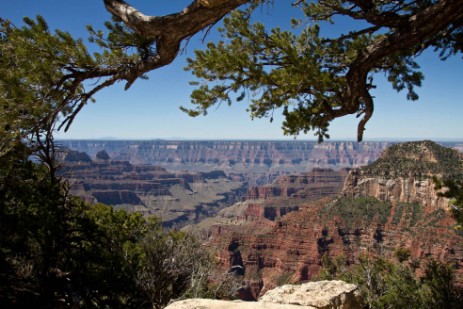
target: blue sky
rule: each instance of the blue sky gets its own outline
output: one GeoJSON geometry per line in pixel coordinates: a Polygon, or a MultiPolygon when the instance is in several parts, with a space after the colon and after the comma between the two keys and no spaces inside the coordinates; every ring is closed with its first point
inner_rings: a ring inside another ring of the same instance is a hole
{"type": "MultiPolygon", "coordinates": [[[[179,57],[171,65],[149,73],[149,80],[139,80],[128,91],[124,91],[122,84],[104,90],[95,97],[97,102],[86,106],[78,116],[67,134],[59,133],[58,138],[79,138],[164,139],[292,139],[283,135],[280,126],[282,118],[277,116],[271,124],[268,119],[251,120],[246,111],[246,101],[210,110],[206,117],[191,118],[179,110],[179,106],[189,106],[189,95],[192,89],[187,83],[193,79],[190,73],[183,71],[186,57],[193,57],[193,50],[202,46],[202,39],[204,34],[200,33],[190,41],[184,54],[179,57]]],[[[415,102],[407,101],[404,93],[396,93],[382,77],[376,79],[377,89],[372,92],[375,97],[375,114],[368,124],[364,140],[389,139],[444,139],[463,140],[463,85],[462,81],[463,63],[461,55],[452,58],[444,62],[440,61],[434,53],[426,52],[417,59],[425,75],[423,86],[417,90],[421,100],[415,102]]],[[[103,22],[111,17],[100,0],[0,0],[0,17],[11,20],[20,27],[23,16],[43,15],[51,28],[58,28],[68,31],[75,36],[87,38],[85,25],[91,24],[96,28],[103,29],[103,22]]],[[[129,2],[147,15],[161,15],[177,12],[184,8],[191,1],[139,0],[129,2]]],[[[285,29],[294,13],[288,4],[292,1],[277,0],[275,8],[264,9],[261,15],[256,17],[271,25],[281,25],[285,29]]],[[[353,116],[336,120],[331,124],[330,135],[333,140],[352,140],[356,138],[357,119],[353,116]]],[[[214,40],[218,37],[214,30],[206,37],[206,41],[214,40]]],[[[335,32],[348,26],[337,24],[329,30],[335,32]]],[[[298,136],[300,140],[315,139],[312,134],[298,136]]]]}

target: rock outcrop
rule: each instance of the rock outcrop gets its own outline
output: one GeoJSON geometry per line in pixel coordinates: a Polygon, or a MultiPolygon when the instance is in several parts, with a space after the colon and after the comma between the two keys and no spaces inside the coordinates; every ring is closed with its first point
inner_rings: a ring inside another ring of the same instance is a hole
{"type": "Polygon", "coordinates": [[[166,307],[166,309],[318,309],[314,307],[294,305],[280,304],[265,303],[255,302],[250,302],[237,300],[233,301],[218,300],[208,299],[189,299],[185,300],[179,301],[174,302],[166,307]]]}
{"type": "Polygon", "coordinates": [[[377,161],[370,165],[360,168],[351,171],[346,179],[343,191],[344,196],[357,197],[372,196],[380,200],[395,203],[417,203],[427,208],[434,209],[448,209],[448,200],[438,195],[438,191],[432,177],[447,178],[463,178],[463,155],[455,150],[443,147],[430,141],[411,142],[394,145],[386,150],[377,161]]]}
{"type": "Polygon", "coordinates": [[[362,301],[360,293],[357,286],[353,284],[349,284],[343,281],[323,281],[311,282],[300,285],[287,285],[281,286],[269,291],[259,299],[259,302],[264,303],[293,304],[304,306],[309,306],[321,309],[342,308],[347,309],[362,308],[362,301]]]}
{"type": "Polygon", "coordinates": [[[191,309],[196,308],[213,309],[217,308],[256,309],[283,309],[288,308],[327,309],[359,309],[363,308],[360,294],[356,285],[346,283],[342,281],[320,281],[316,282],[311,282],[300,285],[287,285],[281,286],[269,291],[256,302],[230,301],[199,299],[194,299],[179,301],[173,303],[166,307],[166,309],[191,309]]]}
{"type": "MultiPolygon", "coordinates": [[[[440,157],[431,154],[426,147],[441,147],[425,142],[411,145],[425,155],[407,162],[392,161],[391,168],[400,167],[402,174],[390,169],[382,169],[377,166],[385,166],[381,161],[360,170],[351,171],[345,182],[344,191],[338,197],[312,201],[297,197],[299,191],[276,198],[272,195],[277,191],[254,190],[253,196],[261,199],[251,199],[222,210],[214,220],[206,220],[204,227],[208,229],[208,246],[216,252],[223,270],[232,268],[237,255],[240,259],[251,300],[258,299],[267,291],[285,283],[298,283],[312,280],[319,272],[323,256],[345,256],[347,266],[357,263],[360,256],[365,254],[393,259],[396,248],[409,249],[413,260],[421,261],[429,258],[454,263],[458,282],[463,283],[463,235],[454,229],[455,221],[449,212],[446,200],[438,196],[431,179],[432,171],[442,176],[451,165],[454,175],[462,174],[460,155],[453,156],[454,152],[438,148],[437,152],[451,154],[445,156],[443,169],[440,173],[440,157]],[[273,204],[274,209],[292,210],[278,215],[268,215],[273,204]],[[413,174],[413,161],[420,165],[419,172],[413,174]]],[[[304,187],[299,181],[289,181],[298,184],[299,190],[304,193],[304,187]]]]}
{"type": "Polygon", "coordinates": [[[316,168],[309,172],[294,175],[294,174],[278,176],[272,184],[262,186],[252,187],[248,190],[247,199],[266,199],[274,197],[285,197],[302,198],[306,200],[315,200],[322,197],[335,196],[341,191],[345,178],[350,170],[346,169],[336,170],[328,169],[316,168]]]}
{"type": "Polygon", "coordinates": [[[384,177],[374,177],[361,175],[354,171],[348,175],[344,186],[343,195],[353,197],[364,197],[368,196],[375,197],[380,200],[391,202],[395,204],[400,203],[417,203],[427,208],[434,209],[448,209],[448,199],[439,196],[433,179],[423,179],[412,177],[407,178],[401,177],[388,178],[384,177]]]}

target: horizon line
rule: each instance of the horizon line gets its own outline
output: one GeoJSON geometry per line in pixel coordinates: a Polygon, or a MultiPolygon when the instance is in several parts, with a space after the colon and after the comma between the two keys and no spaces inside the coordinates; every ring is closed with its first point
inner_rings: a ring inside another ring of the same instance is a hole
{"type": "MultiPolygon", "coordinates": [[[[215,138],[126,138],[109,137],[105,138],[55,138],[56,141],[255,141],[264,141],[287,142],[319,142],[315,139],[283,139],[251,138],[221,138],[223,139],[215,138]]],[[[373,138],[364,140],[359,143],[366,142],[394,142],[398,141],[402,142],[413,141],[420,141],[429,140],[439,142],[463,142],[463,138],[457,139],[459,138],[373,138]]],[[[354,139],[328,139],[321,142],[358,142],[354,139]]]]}

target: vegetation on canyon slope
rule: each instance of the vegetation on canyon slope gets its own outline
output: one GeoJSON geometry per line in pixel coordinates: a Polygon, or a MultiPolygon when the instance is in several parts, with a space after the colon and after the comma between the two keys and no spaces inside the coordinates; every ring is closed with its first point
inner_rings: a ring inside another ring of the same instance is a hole
{"type": "Polygon", "coordinates": [[[382,154],[380,158],[371,164],[362,168],[362,172],[366,174],[377,175],[382,175],[388,177],[406,177],[429,178],[436,176],[443,178],[458,179],[463,178],[463,156],[457,150],[445,147],[431,141],[419,141],[417,142],[408,142],[396,144],[389,147],[382,154]]]}
{"type": "Polygon", "coordinates": [[[463,155],[455,149],[447,148],[429,140],[427,141],[401,143],[391,146],[383,152],[380,158],[368,166],[362,167],[361,172],[367,175],[379,175],[387,178],[404,177],[402,178],[413,177],[417,179],[432,178],[435,184],[435,189],[440,190],[439,195],[450,199],[451,210],[455,218],[460,224],[457,228],[461,228],[461,224],[463,224],[463,155]]]}
{"type": "Polygon", "coordinates": [[[441,196],[451,199],[450,200],[451,211],[459,224],[456,228],[461,230],[463,227],[463,181],[461,178],[457,179],[448,178],[443,180],[437,178],[433,178],[436,184],[436,188],[440,189],[444,188],[444,190],[438,194],[441,196]]]}
{"type": "Polygon", "coordinates": [[[463,290],[455,285],[454,269],[449,265],[430,259],[423,266],[424,270],[422,275],[417,275],[416,269],[420,266],[419,261],[410,259],[410,251],[400,247],[395,250],[396,261],[389,261],[380,257],[375,258],[367,255],[362,256],[359,260],[359,264],[346,268],[346,261],[341,255],[333,259],[325,254],[322,259],[322,268],[319,275],[319,279],[324,280],[338,279],[357,284],[368,308],[415,308],[419,309],[426,308],[446,308],[453,309],[460,308],[463,298],[463,290]]]}

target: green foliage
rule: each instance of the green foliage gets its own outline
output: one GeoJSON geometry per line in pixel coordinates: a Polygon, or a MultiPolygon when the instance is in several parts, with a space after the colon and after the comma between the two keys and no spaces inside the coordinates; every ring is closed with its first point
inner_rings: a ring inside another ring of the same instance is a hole
{"type": "Polygon", "coordinates": [[[406,204],[404,203],[399,202],[395,209],[395,210],[392,222],[393,224],[398,225],[400,222],[401,221],[404,209],[406,206],[406,204]]]}
{"type": "Polygon", "coordinates": [[[427,224],[430,226],[437,226],[437,225],[439,222],[440,221],[447,216],[447,214],[445,210],[441,209],[438,209],[434,211],[425,218],[425,221],[429,223],[427,224]]]}
{"type": "MultiPolygon", "coordinates": [[[[0,160],[0,259],[0,305],[7,306],[115,308],[124,307],[148,308],[164,306],[171,299],[187,294],[197,296],[208,291],[209,256],[194,239],[180,232],[165,232],[159,220],[101,205],[87,205],[77,198],[69,196],[67,183],[57,176],[56,148],[53,142],[53,133],[59,122],[70,124],[77,113],[101,87],[114,83],[117,79],[97,81],[88,93],[82,85],[85,80],[100,76],[109,76],[113,70],[128,69],[151,52],[151,40],[138,36],[117,21],[107,24],[109,32],[108,38],[90,28],[92,39],[104,52],[90,55],[82,41],[73,39],[70,34],[59,30],[51,33],[43,18],[37,17],[36,21],[26,18],[23,28],[14,27],[9,21],[0,20],[0,160]]],[[[70,151],[64,159],[70,161],[89,161],[88,156],[70,151]]]]}
{"type": "Polygon", "coordinates": [[[380,224],[385,224],[389,215],[391,206],[389,202],[382,202],[373,197],[365,197],[357,198],[343,197],[338,199],[332,204],[329,205],[320,211],[320,215],[329,217],[327,218],[337,217],[341,218],[343,223],[348,230],[355,227],[362,226],[368,226],[373,223],[375,218],[378,219],[380,224]]]}
{"type": "Polygon", "coordinates": [[[211,262],[208,255],[195,239],[183,233],[173,231],[165,232],[159,219],[142,217],[140,213],[129,213],[123,210],[117,211],[107,205],[86,205],[79,199],[67,195],[67,184],[54,176],[46,163],[30,161],[32,150],[23,143],[18,143],[1,157],[0,176],[0,267],[0,305],[8,307],[13,306],[58,307],[66,305],[92,308],[149,307],[162,308],[170,299],[188,295],[198,296],[208,293],[208,275],[211,262]]]}
{"type": "Polygon", "coordinates": [[[409,259],[411,254],[409,249],[408,248],[400,247],[395,250],[394,254],[397,260],[401,263],[408,260],[409,259]]]}
{"type": "MultiPolygon", "coordinates": [[[[7,21],[0,20],[1,57],[0,90],[2,94],[2,118],[0,132],[7,148],[11,143],[34,130],[39,122],[55,123],[59,118],[66,131],[80,111],[97,92],[120,81],[124,81],[126,90],[139,78],[146,78],[146,73],[171,63],[179,53],[181,44],[204,27],[214,24],[226,13],[233,11],[225,20],[221,33],[223,40],[216,43],[209,43],[206,50],[196,52],[196,60],[189,59],[186,69],[192,71],[201,82],[192,82],[198,88],[191,94],[194,109],[183,109],[193,116],[206,113],[211,106],[225,102],[229,104],[250,97],[249,111],[252,117],[273,117],[275,111],[280,108],[284,117],[283,132],[290,135],[314,131],[320,141],[328,137],[328,127],[332,120],[350,114],[362,116],[358,129],[358,140],[362,139],[366,124],[373,114],[374,106],[370,90],[375,88],[374,80],[378,73],[383,73],[396,91],[407,90],[407,99],[418,100],[415,88],[421,86],[423,76],[414,58],[430,47],[434,47],[443,59],[462,51],[463,41],[460,10],[448,10],[438,1],[410,1],[375,0],[359,3],[355,1],[297,1],[292,5],[306,14],[303,19],[291,21],[296,29],[284,31],[277,27],[269,30],[261,23],[252,21],[252,12],[262,4],[274,1],[239,1],[231,5],[216,3],[217,15],[204,14],[199,20],[187,18],[208,7],[200,5],[195,9],[159,18],[144,19],[143,14],[129,14],[107,1],[106,6],[114,15],[113,20],[105,23],[106,33],[88,26],[90,44],[94,42],[97,52],[90,53],[81,39],[74,39],[69,33],[59,30],[52,33],[41,16],[35,21],[26,17],[24,27],[17,28],[7,21]],[[321,28],[325,22],[334,23],[338,16],[353,19],[353,27],[338,37],[323,36],[321,28]],[[241,4],[248,3],[246,11],[232,10],[241,4]]],[[[444,6],[459,9],[458,3],[451,1],[444,6]]]]}
{"type": "Polygon", "coordinates": [[[445,177],[458,178],[463,177],[463,164],[460,154],[456,150],[438,145],[437,143],[430,141],[419,141],[415,142],[409,142],[396,144],[389,147],[378,160],[371,164],[362,168],[362,172],[368,175],[383,175],[389,177],[408,177],[412,176],[424,178],[429,178],[435,175],[440,175],[445,177]]]}
{"type": "MultiPolygon", "coordinates": [[[[58,31],[56,35],[50,35],[48,27],[43,18],[38,17],[36,22],[28,18],[24,20],[27,25],[22,28],[15,28],[10,22],[0,19],[0,37],[1,41],[0,48],[0,106],[1,110],[0,117],[0,154],[9,150],[17,141],[46,128],[55,121],[55,111],[65,116],[70,112],[71,108],[68,104],[59,105],[65,96],[70,94],[64,88],[71,86],[67,84],[63,85],[63,91],[57,89],[57,85],[64,74],[62,67],[64,63],[76,61],[88,61],[88,55],[82,41],[72,39],[68,33],[58,31]]],[[[82,88],[78,87],[74,90],[77,96],[82,92],[82,88]]]]}
{"type": "Polygon", "coordinates": [[[339,262],[326,256],[322,261],[321,279],[338,279],[357,284],[365,302],[367,308],[459,308],[462,300],[463,291],[455,286],[454,270],[451,266],[432,260],[428,261],[424,267],[424,276],[420,278],[415,275],[416,265],[411,261],[409,266],[405,263],[408,259],[407,249],[403,248],[397,251],[403,260],[398,265],[379,257],[361,256],[357,264],[346,270],[341,263],[339,268],[339,262]]]}
{"type": "Polygon", "coordinates": [[[321,258],[321,264],[322,266],[316,279],[317,280],[336,280],[339,276],[347,271],[347,262],[345,256],[342,255],[331,258],[328,254],[324,254],[321,258]]]}
{"type": "Polygon", "coordinates": [[[457,221],[459,225],[455,228],[462,229],[463,223],[463,179],[445,179],[442,181],[435,177],[433,179],[438,190],[443,189],[443,192],[440,192],[439,195],[450,199],[450,204],[452,213],[454,217],[457,221]]]}
{"type": "Polygon", "coordinates": [[[454,285],[455,279],[455,271],[451,265],[440,263],[434,260],[432,260],[427,263],[424,276],[422,278],[424,294],[424,298],[426,301],[426,305],[422,308],[459,308],[463,302],[463,291],[454,285]]]}
{"type": "Polygon", "coordinates": [[[359,260],[359,265],[354,267],[348,272],[340,276],[341,279],[357,284],[364,299],[369,308],[420,308],[418,300],[419,296],[417,292],[418,283],[412,273],[410,273],[406,267],[397,266],[381,258],[372,259],[367,256],[362,256],[359,260]]]}
{"type": "Polygon", "coordinates": [[[397,225],[401,223],[410,227],[414,227],[422,217],[423,215],[422,205],[415,203],[405,203],[399,202],[396,207],[392,222],[393,224],[397,225]]]}
{"type": "MultiPolygon", "coordinates": [[[[224,40],[217,43],[209,43],[205,51],[195,51],[196,60],[188,59],[187,70],[191,70],[198,78],[205,80],[203,84],[191,83],[199,86],[192,94],[192,103],[198,107],[193,110],[182,109],[192,116],[205,114],[208,108],[222,101],[231,104],[233,98],[240,102],[248,92],[252,97],[249,109],[252,118],[271,117],[275,109],[282,108],[287,121],[283,125],[285,134],[295,134],[299,131],[315,130],[321,139],[327,137],[326,131],[328,124],[319,112],[327,103],[333,108],[342,104],[334,95],[341,87],[342,78],[337,75],[345,70],[345,66],[337,65],[348,57],[339,53],[339,46],[324,44],[319,36],[319,26],[309,27],[303,31],[299,37],[288,31],[283,31],[277,28],[267,32],[264,25],[260,23],[250,24],[250,16],[247,12],[235,11],[224,22],[224,29],[221,30],[224,40]],[[327,65],[323,62],[322,55],[327,53],[326,49],[332,50],[333,57],[327,65]],[[210,82],[218,82],[215,86],[210,87],[210,82]],[[235,92],[235,97],[231,96],[235,92]]],[[[368,38],[362,37],[357,40],[356,44],[362,45],[361,41],[368,38]]]]}
{"type": "Polygon", "coordinates": [[[197,87],[191,94],[193,109],[181,108],[191,116],[206,114],[209,108],[222,102],[229,103],[242,101],[249,96],[249,112],[252,118],[269,117],[272,122],[275,110],[281,109],[285,119],[282,126],[284,134],[291,135],[313,131],[320,141],[328,137],[328,128],[331,120],[350,114],[365,115],[359,124],[359,139],[361,140],[365,124],[373,112],[373,100],[369,92],[373,87],[377,73],[384,73],[394,89],[398,91],[406,90],[409,101],[419,99],[414,87],[420,87],[424,77],[414,57],[431,45],[447,56],[461,51],[461,25],[450,28],[449,33],[435,33],[433,39],[426,37],[425,41],[414,42],[408,39],[407,47],[386,46],[386,41],[407,32],[406,20],[411,16],[428,8],[436,2],[429,1],[404,1],[396,2],[375,0],[360,4],[356,1],[297,1],[297,6],[303,9],[306,19],[293,19],[292,23],[296,30],[284,31],[277,27],[268,30],[261,22],[253,22],[252,7],[243,11],[234,11],[224,21],[223,28],[219,30],[223,39],[216,43],[208,43],[206,50],[196,50],[194,59],[188,59],[186,70],[190,71],[200,80],[190,83],[197,87]],[[352,18],[352,29],[346,29],[346,33],[337,37],[323,36],[321,30],[324,23],[335,23],[335,16],[341,16],[345,19],[352,18]],[[383,53],[373,60],[368,55],[375,53],[375,48],[381,48],[383,53]],[[357,20],[367,21],[362,23],[357,20]]]}
{"type": "MultiPolygon", "coordinates": [[[[122,79],[128,79],[127,75],[129,71],[155,52],[152,40],[135,33],[119,21],[107,22],[108,32],[106,36],[101,32],[89,27],[90,41],[97,45],[96,52],[90,53],[82,39],[75,39],[67,32],[59,30],[51,32],[46,22],[40,15],[36,20],[25,18],[23,27],[17,28],[7,20],[0,19],[0,154],[7,151],[18,141],[47,129],[54,129],[58,123],[67,129],[79,111],[89,102],[94,102],[93,95],[100,90],[122,79]],[[91,83],[83,84],[91,79],[91,83]]],[[[130,74],[132,82],[143,74],[130,74]]]]}
{"type": "Polygon", "coordinates": [[[107,29],[107,35],[101,30],[96,30],[90,25],[86,26],[90,35],[89,40],[92,43],[96,43],[96,45],[102,49],[101,53],[95,52],[93,55],[95,60],[99,66],[108,67],[116,66],[129,68],[134,66],[139,62],[145,60],[156,53],[155,42],[153,38],[141,35],[128,27],[114,16],[113,20],[105,22],[105,26],[107,29]]]}
{"type": "Polygon", "coordinates": [[[410,214],[411,212],[411,217],[409,221],[409,226],[411,226],[412,227],[416,225],[418,221],[422,218],[423,212],[423,206],[417,203],[411,203],[413,204],[409,204],[410,214]]]}

